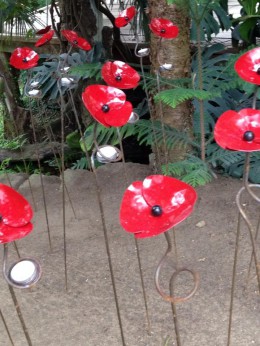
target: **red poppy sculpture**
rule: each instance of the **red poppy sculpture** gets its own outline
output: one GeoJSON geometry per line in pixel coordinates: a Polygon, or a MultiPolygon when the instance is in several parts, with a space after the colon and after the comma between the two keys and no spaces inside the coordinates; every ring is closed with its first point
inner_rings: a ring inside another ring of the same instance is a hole
{"type": "Polygon", "coordinates": [[[6,243],[14,241],[24,237],[32,231],[33,227],[31,221],[33,214],[32,208],[25,198],[14,189],[4,184],[0,184],[0,243],[6,243]]]}
{"type": "Polygon", "coordinates": [[[225,149],[241,151],[249,152],[254,151],[260,151],[260,110],[248,108],[247,109],[243,109],[238,112],[231,110],[224,112],[219,118],[216,124],[214,131],[214,135],[215,139],[219,146],[225,149]]]}
{"type": "Polygon", "coordinates": [[[170,20],[163,18],[153,18],[150,23],[149,26],[152,32],[157,36],[162,37],[160,38],[171,39],[175,38],[178,36],[179,30],[177,26],[173,24],[170,20]]]}
{"type": "Polygon", "coordinates": [[[100,123],[106,127],[115,126],[122,126],[126,124],[130,117],[132,112],[132,104],[126,100],[126,94],[121,90],[113,87],[102,85],[89,85],[84,91],[82,95],[82,99],[85,106],[92,116],[100,123]]]}
{"type": "Polygon", "coordinates": [[[255,84],[260,85],[260,47],[258,47],[251,50],[250,50],[238,58],[234,66],[236,71],[241,78],[246,81],[255,84]]]}
{"type": "Polygon", "coordinates": [[[75,31],[69,30],[62,30],[61,32],[64,37],[75,47],[88,51],[92,49],[92,48],[88,41],[85,39],[79,36],[78,35],[75,31]]]}
{"type": "Polygon", "coordinates": [[[51,25],[46,26],[45,28],[41,29],[36,32],[35,31],[35,35],[43,35],[49,32],[51,28],[51,25]]]}
{"type": "Polygon", "coordinates": [[[127,64],[121,61],[116,61],[112,62],[108,61],[103,66],[101,71],[102,77],[104,80],[108,85],[122,89],[129,89],[137,87],[138,84],[140,79],[140,76],[137,71],[127,64]]]}
{"type": "Polygon", "coordinates": [[[54,34],[54,30],[51,30],[49,31],[45,34],[35,43],[35,47],[39,47],[42,46],[47,43],[53,38],[54,34]]]}
{"type": "Polygon", "coordinates": [[[115,26],[119,28],[126,26],[134,17],[136,13],[136,8],[133,6],[131,6],[120,13],[119,15],[115,20],[115,26]]]}
{"type": "Polygon", "coordinates": [[[10,58],[10,65],[18,69],[24,70],[29,69],[36,66],[38,62],[39,58],[39,55],[33,50],[31,48],[25,47],[22,48],[18,47],[13,52],[10,58]]]}
{"type": "Polygon", "coordinates": [[[134,233],[136,238],[143,238],[155,236],[165,232],[185,219],[190,215],[192,211],[197,198],[196,191],[189,185],[177,179],[171,177],[160,175],[152,175],[147,177],[144,181],[137,181],[132,183],[125,192],[122,201],[120,211],[120,221],[123,228],[128,232],[134,233]]]}

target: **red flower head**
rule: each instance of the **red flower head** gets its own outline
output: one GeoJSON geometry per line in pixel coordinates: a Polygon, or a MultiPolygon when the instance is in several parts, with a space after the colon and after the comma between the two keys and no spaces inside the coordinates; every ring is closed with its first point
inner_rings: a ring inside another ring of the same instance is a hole
{"type": "Polygon", "coordinates": [[[260,47],[257,47],[247,52],[238,58],[236,62],[234,67],[239,76],[244,80],[251,83],[255,84],[260,85],[260,47]]]}
{"type": "Polygon", "coordinates": [[[29,69],[36,66],[38,62],[39,58],[39,55],[34,51],[31,48],[25,47],[22,48],[18,47],[13,52],[10,58],[10,64],[15,68],[24,70],[29,69]]]}
{"type": "Polygon", "coordinates": [[[85,106],[93,117],[100,123],[106,127],[113,126],[122,126],[126,124],[131,115],[132,111],[132,106],[130,102],[126,101],[126,97],[125,93],[121,90],[113,87],[102,85],[89,85],[84,91],[82,95],[82,99],[85,106]]]}
{"type": "Polygon", "coordinates": [[[50,41],[53,37],[54,33],[54,30],[52,30],[42,36],[35,44],[35,47],[39,47],[45,44],[50,41]]]}
{"type": "Polygon", "coordinates": [[[172,22],[167,19],[161,18],[156,18],[152,19],[149,25],[150,28],[153,33],[157,36],[167,39],[172,39],[176,37],[177,37],[179,31],[178,27],[173,24],[172,22]]]}
{"type": "Polygon", "coordinates": [[[224,112],[219,118],[216,124],[214,132],[215,139],[219,146],[225,149],[241,151],[249,152],[252,151],[260,151],[260,110],[248,108],[249,109],[243,109],[238,112],[231,110],[224,112]]]}
{"type": "Polygon", "coordinates": [[[35,33],[37,35],[41,35],[45,34],[50,31],[51,27],[51,25],[49,25],[44,28],[40,30],[35,33]]]}
{"type": "Polygon", "coordinates": [[[64,37],[75,47],[88,51],[92,49],[92,48],[88,41],[85,39],[77,35],[77,33],[73,31],[69,30],[62,30],[61,32],[64,37]]]}
{"type": "Polygon", "coordinates": [[[131,184],[125,192],[122,200],[120,212],[120,221],[122,226],[126,231],[134,233],[136,238],[143,238],[155,236],[168,230],[188,217],[191,213],[197,197],[195,190],[187,184],[177,179],[161,175],[152,175],[147,177],[144,181],[137,181],[131,184]]]}
{"type": "Polygon", "coordinates": [[[126,26],[133,18],[135,16],[136,12],[136,10],[134,6],[131,6],[120,13],[119,15],[115,20],[115,26],[119,28],[126,26]]]}
{"type": "Polygon", "coordinates": [[[140,77],[137,71],[127,64],[123,62],[119,61],[116,61],[112,62],[108,61],[103,65],[101,73],[103,78],[108,85],[122,89],[126,89],[135,88],[138,84],[140,77]]]}
{"type": "Polygon", "coordinates": [[[0,222],[0,243],[4,243],[11,242],[24,237],[32,231],[33,227],[30,221],[33,215],[33,213],[30,205],[24,197],[12,188],[4,184],[0,184],[0,211],[1,215],[0,222]]]}

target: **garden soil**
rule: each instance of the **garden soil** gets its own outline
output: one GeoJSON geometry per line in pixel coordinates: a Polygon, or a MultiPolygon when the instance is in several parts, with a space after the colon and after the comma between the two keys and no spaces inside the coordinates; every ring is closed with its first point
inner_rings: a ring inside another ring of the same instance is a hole
{"type": "MultiPolygon", "coordinates": [[[[42,182],[39,175],[28,176],[21,174],[2,176],[0,182],[12,185],[29,200],[34,207],[34,230],[30,235],[16,242],[20,256],[37,258],[42,265],[42,279],[31,289],[14,289],[32,345],[39,346],[122,346],[122,334],[127,346],[150,346],[177,345],[175,336],[171,304],[163,300],[155,288],[154,275],[156,268],[167,248],[167,244],[164,234],[135,242],[133,234],[125,232],[120,225],[118,216],[122,195],[128,185],[135,180],[141,180],[151,173],[149,166],[139,164],[127,163],[125,169],[122,163],[106,164],[97,170],[97,182],[94,173],[81,170],[66,170],[64,175],[65,181],[65,216],[63,219],[62,187],[60,178],[55,176],[42,176],[42,182]],[[122,333],[119,327],[118,318],[104,237],[104,225],[107,232],[113,274],[122,326],[122,333]],[[136,245],[138,245],[147,302],[147,315],[143,297],[136,245]],[[66,240],[67,288],[65,284],[64,247],[64,233],[66,240]],[[97,190],[100,195],[104,215],[103,224],[97,190]],[[51,249],[48,238],[49,233],[51,241],[51,249]],[[149,314],[150,328],[147,318],[149,314]]],[[[211,183],[197,189],[198,199],[192,215],[175,228],[178,266],[196,270],[200,277],[199,289],[190,300],[176,305],[180,337],[182,346],[227,346],[227,338],[231,285],[238,213],[235,201],[236,195],[243,181],[220,176],[211,183]]],[[[260,346],[260,303],[254,265],[248,278],[248,272],[251,255],[250,239],[248,230],[242,221],[235,288],[231,346],[260,346]]],[[[7,283],[0,275],[0,307],[5,323],[0,318],[0,346],[28,346],[7,283]]],[[[163,288],[168,293],[169,281],[177,262],[174,251],[169,256],[162,270],[160,281],[163,288]]],[[[192,276],[188,272],[181,274],[175,282],[175,294],[185,295],[193,286],[192,276]]],[[[257,222],[260,210],[249,197],[244,196],[242,205],[247,209],[253,224],[257,222]]],[[[18,259],[16,249],[10,243],[9,264],[18,259]]],[[[0,248],[0,256],[3,257],[3,247],[0,248]]]]}

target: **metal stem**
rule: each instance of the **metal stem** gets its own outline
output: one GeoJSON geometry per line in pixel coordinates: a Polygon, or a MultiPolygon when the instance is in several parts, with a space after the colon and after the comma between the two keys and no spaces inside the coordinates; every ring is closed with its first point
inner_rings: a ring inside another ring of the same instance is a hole
{"type": "MultiPolygon", "coordinates": [[[[147,323],[147,326],[148,334],[151,335],[151,325],[148,307],[148,304],[146,292],[144,282],[144,277],[141,262],[141,257],[140,253],[138,240],[135,238],[135,244],[137,255],[138,264],[141,282],[141,284],[143,296],[145,307],[145,311],[147,323]]],[[[127,185],[129,185],[125,159],[123,147],[122,140],[119,128],[117,128],[117,132],[119,140],[120,149],[122,154],[122,159],[124,171],[125,179],[127,185]]]]}
{"type": "Polygon", "coordinates": [[[9,342],[10,340],[12,346],[15,346],[13,341],[8,327],[6,323],[5,319],[1,310],[0,308],[0,315],[6,331],[8,335],[9,339],[9,342]]]}
{"type": "Polygon", "coordinates": [[[236,272],[238,255],[239,247],[240,230],[241,218],[241,214],[239,214],[238,219],[237,229],[236,236],[235,252],[234,256],[233,271],[232,277],[231,296],[229,312],[229,316],[228,333],[228,337],[227,346],[230,346],[231,342],[231,336],[232,324],[233,312],[234,298],[235,286],[236,272]]]}
{"type": "Polygon", "coordinates": [[[24,334],[28,344],[28,346],[32,346],[32,342],[29,334],[28,329],[26,326],[18,301],[13,288],[12,286],[8,284],[9,289],[13,303],[15,307],[17,314],[21,324],[24,334]]]}
{"type": "Polygon", "coordinates": [[[49,245],[51,252],[52,250],[51,238],[50,231],[49,220],[47,207],[45,191],[43,179],[43,176],[41,170],[41,165],[40,161],[39,152],[37,145],[37,140],[35,127],[34,118],[32,113],[32,109],[30,99],[29,101],[29,106],[30,112],[31,122],[33,133],[34,143],[36,144],[35,149],[36,147],[37,162],[39,170],[40,179],[41,185],[42,195],[44,207],[45,217],[47,229],[49,245]]]}
{"type": "Polygon", "coordinates": [[[122,343],[123,346],[126,346],[121,316],[120,311],[119,303],[118,299],[116,286],[113,268],[112,260],[110,250],[108,235],[108,233],[105,220],[104,210],[102,201],[101,197],[100,188],[97,175],[96,169],[95,167],[94,154],[92,154],[91,159],[92,169],[95,177],[95,181],[97,190],[97,195],[100,212],[101,219],[102,225],[105,241],[105,245],[107,254],[110,273],[114,296],[117,314],[119,325],[122,343]]]}
{"type": "Polygon", "coordinates": [[[172,251],[172,245],[170,236],[168,232],[165,232],[164,234],[166,238],[167,244],[167,249],[164,255],[160,261],[157,267],[155,274],[155,285],[158,292],[162,297],[164,300],[173,303],[177,303],[186,301],[193,297],[197,290],[199,285],[199,277],[198,273],[194,271],[184,267],[182,268],[176,268],[175,266],[175,270],[173,274],[172,273],[171,281],[174,281],[178,275],[182,272],[189,272],[193,277],[194,285],[191,291],[185,296],[181,297],[177,297],[173,295],[167,295],[162,289],[160,285],[160,273],[162,269],[162,267],[167,258],[168,254],[172,251]]]}

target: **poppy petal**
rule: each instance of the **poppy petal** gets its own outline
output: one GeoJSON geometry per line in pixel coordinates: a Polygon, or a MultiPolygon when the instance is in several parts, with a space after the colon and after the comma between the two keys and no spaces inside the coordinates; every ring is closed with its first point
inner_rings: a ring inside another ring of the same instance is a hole
{"type": "Polygon", "coordinates": [[[130,185],[123,196],[120,212],[120,221],[122,226],[126,231],[134,233],[136,238],[143,238],[157,235],[168,230],[189,216],[193,209],[197,196],[195,190],[189,185],[174,178],[157,175],[153,175],[146,178],[143,182],[137,181],[130,185]]]}
{"type": "Polygon", "coordinates": [[[239,76],[244,80],[250,83],[260,85],[260,47],[257,47],[247,52],[238,58],[234,66],[235,69],[239,76]]]}
{"type": "Polygon", "coordinates": [[[214,131],[214,136],[216,141],[218,145],[225,149],[243,151],[247,152],[256,151],[260,150],[260,110],[248,108],[247,109],[243,109],[238,112],[231,110],[224,112],[219,118],[216,124],[214,131]]]}
{"type": "Polygon", "coordinates": [[[135,6],[131,6],[120,13],[119,15],[115,20],[115,26],[119,28],[126,26],[133,18],[134,17],[136,13],[136,9],[135,6]]]}
{"type": "Polygon", "coordinates": [[[0,223],[0,243],[6,243],[14,241],[24,237],[28,235],[33,229],[33,224],[29,222],[26,225],[17,227],[13,227],[3,224],[5,223],[0,223]]]}
{"type": "Polygon", "coordinates": [[[150,23],[149,26],[152,32],[157,36],[167,39],[172,39],[178,36],[179,30],[177,26],[167,19],[163,18],[153,18],[150,23]]]}
{"type": "Polygon", "coordinates": [[[35,43],[35,47],[39,47],[45,44],[51,40],[53,38],[54,34],[54,30],[52,30],[50,31],[45,34],[35,43]]]}
{"type": "Polygon", "coordinates": [[[51,27],[51,25],[46,26],[45,28],[41,29],[36,32],[35,31],[35,35],[41,35],[45,34],[50,31],[51,27]]]}
{"type": "Polygon", "coordinates": [[[140,79],[140,76],[137,71],[127,64],[121,61],[116,61],[112,62],[108,61],[103,65],[101,73],[104,80],[108,85],[122,89],[127,89],[134,88],[137,86],[140,79]]]}
{"type": "Polygon", "coordinates": [[[130,117],[133,110],[132,105],[130,102],[126,101],[122,107],[120,109],[112,110],[109,112],[104,114],[104,119],[106,123],[110,126],[120,127],[121,126],[125,125],[128,121],[130,117]]]}
{"type": "Polygon", "coordinates": [[[34,51],[31,48],[25,47],[22,48],[18,47],[13,52],[10,58],[10,65],[18,69],[22,69],[25,70],[36,66],[38,62],[39,58],[39,55],[34,51]]]}
{"type": "Polygon", "coordinates": [[[105,119],[109,118],[111,113],[111,117],[120,117],[121,115],[120,109],[124,106],[126,99],[125,93],[121,90],[113,87],[102,85],[89,85],[84,91],[82,95],[82,99],[85,106],[93,117],[99,122],[105,126],[109,126],[105,119]]]}
{"type": "Polygon", "coordinates": [[[85,39],[79,36],[78,35],[75,31],[69,30],[62,30],[61,32],[62,34],[73,46],[87,51],[92,49],[92,48],[88,41],[85,39]]]}
{"type": "Polygon", "coordinates": [[[26,199],[14,189],[4,184],[0,184],[0,210],[2,222],[6,225],[13,227],[18,227],[26,225],[32,219],[33,213],[32,209],[30,205],[26,199]]]}

